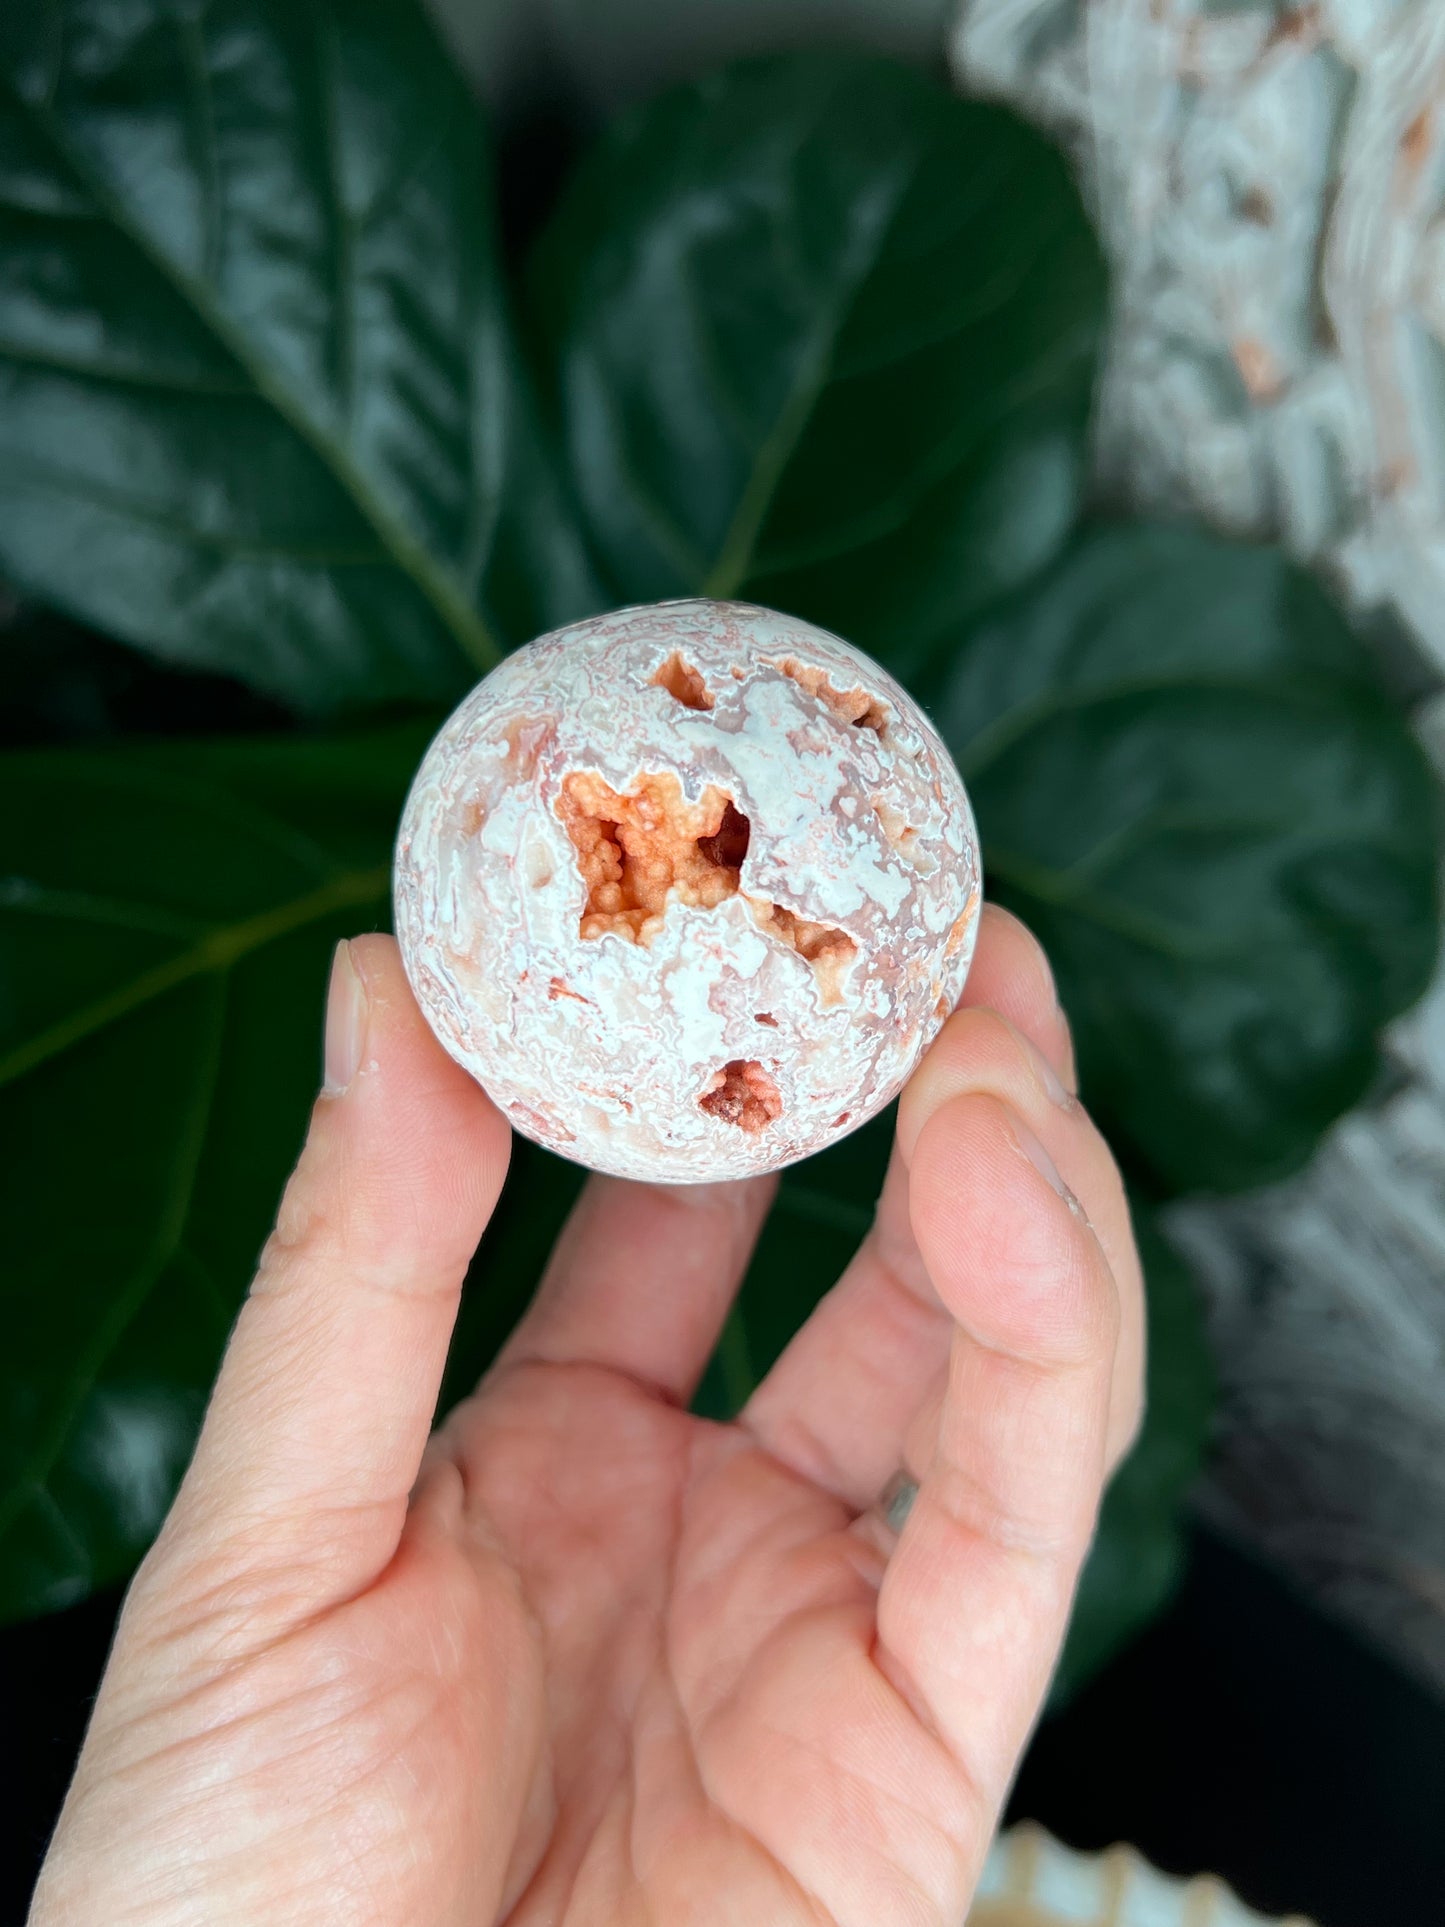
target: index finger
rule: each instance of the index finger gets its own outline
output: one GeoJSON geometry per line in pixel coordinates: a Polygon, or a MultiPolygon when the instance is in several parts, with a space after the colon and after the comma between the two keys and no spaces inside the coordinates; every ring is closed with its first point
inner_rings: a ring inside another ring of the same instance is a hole
{"type": "Polygon", "coordinates": [[[1119,1296],[1103,1248],[1044,1147],[1006,1103],[976,1093],[949,1099],[919,1132],[910,1168],[912,1220],[924,1262],[956,1324],[942,1409],[928,1437],[911,1437],[903,1458],[920,1489],[883,1576],[877,1612],[879,1666],[964,1767],[973,1785],[992,1802],[1000,1802],[1057,1660],[1079,1571],[1091,1538],[1106,1472],[1110,1402],[1120,1318],[1119,1296]]]}
{"type": "Polygon", "coordinates": [[[309,1137],[226,1351],[195,1454],[158,1550],[187,1558],[199,1547],[214,1564],[266,1565],[314,1607],[329,1595],[344,1596],[373,1578],[395,1551],[434,1411],[462,1282],[505,1176],[511,1135],[501,1114],[432,1036],[409,989],[392,939],[375,935],[339,946],[328,997],[327,1086],[315,1108],[309,1137]]]}

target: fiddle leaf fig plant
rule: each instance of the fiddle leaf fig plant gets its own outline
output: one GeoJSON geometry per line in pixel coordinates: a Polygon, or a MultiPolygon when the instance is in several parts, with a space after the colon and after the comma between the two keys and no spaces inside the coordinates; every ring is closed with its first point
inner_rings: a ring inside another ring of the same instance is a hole
{"type": "Polygon", "coordinates": [[[349,741],[262,738],[22,752],[0,757],[0,873],[4,996],[0,1011],[0,1100],[7,1151],[0,1172],[7,1238],[0,1487],[0,1616],[62,1605],[125,1575],[150,1541],[186,1460],[211,1377],[295,1152],[316,1083],[315,1025],[331,948],[346,933],[385,921],[394,814],[426,732],[407,727],[349,741]]]}
{"type": "Polygon", "coordinates": [[[485,128],[419,9],[387,0],[253,0],[224,9],[69,0],[6,9],[0,24],[0,369],[0,568],[16,585],[173,662],[224,670],[306,711],[460,693],[514,644],[589,607],[595,591],[543,450],[517,354],[497,252],[485,128]]]}
{"type": "Polygon", "coordinates": [[[1376,1068],[1377,1029],[1424,990],[1434,960],[1439,801],[1432,773],[1353,633],[1318,585],[1277,551],[1224,541],[1198,531],[1139,523],[1092,526],[1035,582],[996,608],[964,637],[937,681],[934,708],[985,827],[991,891],[1032,925],[1052,955],[1091,1102],[1138,1171],[1163,1192],[1256,1185],[1298,1169],[1335,1116],[1361,1098],[1376,1068]]]}
{"type": "Polygon", "coordinates": [[[1105,315],[1105,275],[1099,250],[1061,156],[1006,111],[952,98],[919,74],[854,54],[743,63],[627,117],[583,163],[533,254],[528,291],[553,421],[601,573],[614,600],[633,603],[701,592],[799,611],[849,637],[903,676],[914,673],[983,606],[1051,558],[1072,528],[1083,488],[1086,423],[1105,315]]]}
{"type": "MultiPolygon", "coordinates": [[[[335,939],[386,923],[391,839],[410,774],[445,704],[511,647],[552,624],[620,602],[699,594],[756,598],[831,627],[873,651],[932,705],[975,795],[991,889],[1035,923],[1053,953],[1092,1103],[1134,1178],[1151,1292],[1155,1392],[1143,1435],[1106,1504],[1062,1678],[1070,1690],[1160,1604],[1178,1564],[1180,1502],[1203,1447],[1212,1375],[1191,1281],[1153,1229],[1153,1204],[1183,1190],[1253,1185],[1298,1165],[1372,1075],[1379,1027],[1419,991],[1435,949],[1438,813],[1407,719],[1382,693],[1362,645],[1319,587],[1276,555],[1183,530],[1088,522],[1088,414],[1108,300],[1102,261],[1062,158],[1020,122],[885,61],[839,52],[745,62],[641,107],[585,155],[514,279],[499,250],[485,129],[412,0],[234,0],[224,9],[59,0],[0,20],[0,570],[28,601],[0,642],[15,747],[0,758],[0,1173],[9,1232],[0,1374],[0,1616],[47,1611],[125,1577],[163,1517],[315,1091],[321,988],[335,939]],[[124,649],[158,664],[123,705],[90,669],[124,649]],[[127,741],[182,714],[206,718],[203,739],[127,741]]],[[[886,1118],[789,1173],[700,1400],[730,1414],[837,1275],[866,1223],[889,1150],[886,1118]]],[[[525,1145],[464,1297],[443,1402],[467,1390],[525,1303],[580,1174],[525,1145]]]]}

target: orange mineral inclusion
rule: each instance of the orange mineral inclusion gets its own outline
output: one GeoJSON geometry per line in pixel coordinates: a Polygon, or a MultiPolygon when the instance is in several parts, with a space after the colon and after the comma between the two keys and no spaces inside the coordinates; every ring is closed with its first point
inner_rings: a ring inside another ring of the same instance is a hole
{"type": "Polygon", "coordinates": [[[396,920],[409,980],[437,1036],[523,1133],[575,1160],[629,1178],[690,1184],[782,1168],[874,1116],[908,1076],[962,991],[978,912],[979,854],[967,798],[942,742],[906,691],[858,650],[798,619],[742,603],[690,600],[609,612],[540,638],[479,685],[437,735],[414,782],[397,841],[396,920]]]}
{"type": "MultiPolygon", "coordinates": [[[[645,946],[659,933],[670,901],[711,910],[739,891],[741,867],[749,846],[750,824],[721,789],[710,784],[695,805],[687,801],[675,772],[645,774],[631,791],[619,794],[595,771],[572,771],[563,781],[557,809],[576,851],[579,871],[588,890],[578,931],[585,940],[615,934],[645,946]]],[[[856,942],[844,931],[802,918],[784,906],[752,896],[748,899],[759,927],[814,966],[827,1003],[837,1003],[841,994],[841,973],[856,955],[856,942]]]]}
{"type": "Polygon", "coordinates": [[[716,1073],[698,1103],[702,1110],[753,1135],[764,1130],[782,1114],[782,1099],[775,1082],[758,1060],[732,1060],[716,1073]]]}
{"type": "Polygon", "coordinates": [[[709,785],[696,805],[687,802],[675,772],[644,775],[634,790],[620,795],[594,771],[574,771],[565,778],[557,809],[577,852],[578,866],[588,892],[580,924],[580,935],[593,939],[613,931],[645,946],[660,928],[669,900],[710,910],[738,891],[741,864],[748,848],[749,824],[720,789],[709,785]]]}

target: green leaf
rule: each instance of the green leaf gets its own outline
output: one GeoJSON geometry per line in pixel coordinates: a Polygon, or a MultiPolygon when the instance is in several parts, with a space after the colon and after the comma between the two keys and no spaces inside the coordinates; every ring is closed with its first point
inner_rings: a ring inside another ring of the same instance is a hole
{"type": "Polygon", "coordinates": [[[531,277],[531,307],[547,344],[548,382],[593,546],[615,595],[636,602],[694,593],[753,599],[835,627],[906,675],[960,622],[1053,556],[1074,520],[1104,297],[1104,272],[1091,231],[1058,152],[1000,108],[958,99],[913,71],[859,55],[830,52],[752,61],[670,94],[622,122],[584,163],[539,246],[531,277]]]}
{"type": "Polygon", "coordinates": [[[1066,1644],[1051,1692],[1054,1704],[1064,1702],[1166,1606],[1181,1576],[1184,1546],[1181,1507],[1202,1463],[1217,1386],[1197,1288],[1187,1267],[1136,1202],[1133,1219],[1146,1279],[1148,1400],[1140,1434],[1105,1494],[1094,1543],[1079,1583],[1066,1644]]]}
{"type": "Polygon", "coordinates": [[[475,106],[411,0],[128,0],[37,0],[0,16],[0,566],[26,591],[176,662],[225,671],[305,708],[457,693],[503,648],[593,604],[584,562],[547,462],[509,329],[494,238],[485,134],[475,106]]]}
{"type": "Polygon", "coordinates": [[[126,1574],[154,1534],[187,1457],[216,1364],[300,1141],[318,1080],[320,1012],[329,952],[339,936],[386,922],[394,820],[425,736],[412,729],[348,741],[224,741],[108,752],[33,752],[0,756],[0,1202],[8,1242],[0,1294],[7,1342],[0,1352],[0,1618],[58,1607],[126,1574]]]}
{"type": "Polygon", "coordinates": [[[1377,1032],[1424,989],[1436,954],[1440,811],[1434,781],[1403,716],[1376,685],[1366,652],[1319,586],[1278,554],[1171,527],[1106,527],[1086,533],[1040,583],[1018,595],[966,638],[938,697],[938,719],[968,785],[979,820],[991,893],[1029,920],[1050,953],[1076,1034],[1085,1097],[1136,1167],[1166,1190],[1243,1187],[1280,1178],[1308,1158],[1328,1124],[1363,1095],[1377,1065],[1377,1032]]]}

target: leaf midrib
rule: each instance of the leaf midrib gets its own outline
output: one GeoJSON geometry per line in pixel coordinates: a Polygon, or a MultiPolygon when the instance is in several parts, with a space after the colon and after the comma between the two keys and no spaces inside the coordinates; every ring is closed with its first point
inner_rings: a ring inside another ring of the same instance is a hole
{"type": "Polygon", "coordinates": [[[1013,386],[1004,385],[989,403],[961,419],[952,433],[936,443],[927,460],[917,465],[893,495],[865,505],[848,521],[835,517],[819,532],[783,547],[776,544],[750,558],[750,572],[765,581],[819,566],[885,540],[907,527],[923,502],[978,455],[1009,415],[1027,420],[1024,413],[1037,397],[1055,395],[1072,366],[1083,366],[1096,338],[1092,327],[1062,332],[1050,353],[1041,357],[1026,377],[1013,386]]]}
{"type": "Polygon", "coordinates": [[[142,254],[247,376],[257,392],[321,461],[375,535],[385,556],[418,588],[463,655],[484,674],[499,663],[504,652],[486,622],[402,522],[373,491],[347,449],[310,417],[286,386],[249,347],[244,334],[231,323],[202,282],[187,274],[134,222],[84,155],[73,147],[52,107],[32,100],[7,73],[5,84],[21,109],[77,177],[110,224],[142,254]]]}
{"type": "Polygon", "coordinates": [[[215,927],[164,962],[144,971],[41,1031],[0,1058],[0,1088],[19,1079],[37,1067],[195,977],[228,970],[247,955],[337,911],[384,897],[390,882],[390,866],[385,864],[362,870],[345,870],[318,888],[244,920],[215,927]]]}
{"type": "Polygon", "coordinates": [[[759,536],[788,467],[830,377],[836,347],[855,299],[877,266],[882,243],[917,178],[919,162],[916,156],[910,166],[898,174],[887,191],[880,191],[878,210],[872,231],[860,240],[857,260],[842,273],[832,303],[815,324],[807,349],[801,354],[790,390],[756,455],[713,564],[699,592],[706,597],[727,599],[737,594],[751,572],[759,536]]]}
{"type": "MultiPolygon", "coordinates": [[[[1090,321],[1062,330],[1050,349],[1021,377],[960,422],[910,478],[905,500],[871,506],[845,528],[830,526],[828,536],[759,557],[759,540],[787,468],[801,443],[820,397],[831,384],[849,382],[873,370],[837,369],[836,348],[853,303],[876,268],[883,241],[916,179],[917,166],[902,180],[871,241],[871,253],[840,288],[835,307],[818,330],[810,353],[801,357],[798,376],[753,461],[751,472],[701,594],[725,599],[735,594],[756,570],[771,578],[819,563],[890,534],[909,520],[921,499],[960,466],[1008,412],[1051,390],[1073,365],[1083,363],[1097,345],[1098,325],[1090,321]]],[[[978,324],[979,316],[967,316],[951,330],[961,337],[978,324]]],[[[897,359],[904,360],[938,343],[924,343],[922,349],[911,344],[897,359]]]]}

